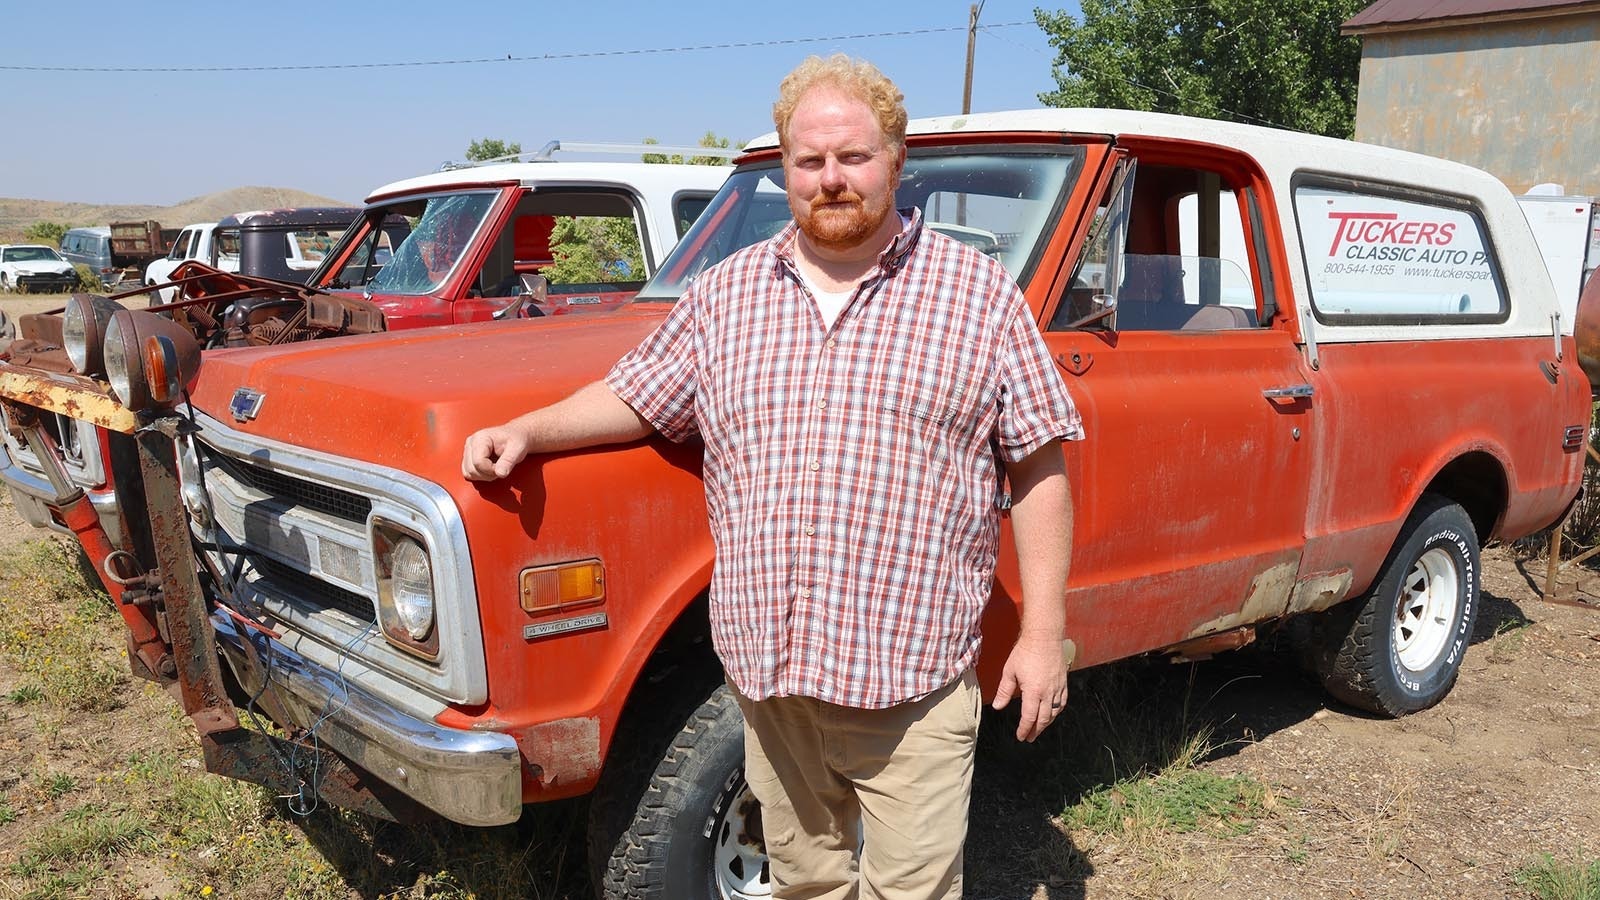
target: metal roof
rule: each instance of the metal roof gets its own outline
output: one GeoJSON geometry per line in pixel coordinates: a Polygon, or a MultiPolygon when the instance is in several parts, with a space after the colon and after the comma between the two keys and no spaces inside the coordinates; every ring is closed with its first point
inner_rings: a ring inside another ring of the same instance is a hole
{"type": "Polygon", "coordinates": [[[1600,10],[1600,3],[1595,0],[1379,0],[1342,24],[1341,31],[1346,34],[1424,27],[1436,27],[1453,23],[1449,20],[1522,19],[1600,10]]]}

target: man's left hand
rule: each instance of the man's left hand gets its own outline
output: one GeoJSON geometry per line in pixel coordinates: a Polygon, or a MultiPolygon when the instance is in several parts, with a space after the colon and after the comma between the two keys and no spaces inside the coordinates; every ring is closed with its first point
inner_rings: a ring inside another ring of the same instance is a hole
{"type": "Polygon", "coordinates": [[[1033,742],[1064,708],[1068,694],[1066,651],[1062,640],[1020,637],[1008,655],[992,708],[1001,709],[1009,704],[1013,696],[1021,694],[1020,720],[1017,735],[1018,740],[1033,742]]]}

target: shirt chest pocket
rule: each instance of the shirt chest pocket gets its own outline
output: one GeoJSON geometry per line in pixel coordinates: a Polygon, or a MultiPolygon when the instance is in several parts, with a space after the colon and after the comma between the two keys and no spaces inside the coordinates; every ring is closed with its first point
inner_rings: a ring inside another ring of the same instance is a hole
{"type": "Polygon", "coordinates": [[[940,425],[950,424],[968,404],[969,382],[965,377],[936,381],[914,376],[904,380],[887,384],[879,401],[885,411],[940,425]]]}

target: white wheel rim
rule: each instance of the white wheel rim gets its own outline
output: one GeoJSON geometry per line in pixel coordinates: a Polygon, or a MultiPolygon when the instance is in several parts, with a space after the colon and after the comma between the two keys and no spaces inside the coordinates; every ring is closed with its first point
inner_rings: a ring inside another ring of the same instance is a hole
{"type": "Polygon", "coordinates": [[[1455,558],[1448,551],[1436,547],[1423,554],[1414,564],[1401,586],[1393,630],[1394,648],[1402,666],[1412,672],[1421,672],[1433,665],[1450,637],[1460,600],[1461,577],[1455,558]]]}
{"type": "Polygon", "coordinates": [[[760,835],[759,803],[740,776],[737,790],[723,815],[715,823],[716,832],[712,836],[714,848],[714,877],[719,897],[723,900],[747,900],[751,898],[768,898],[772,895],[766,857],[760,835]]]}

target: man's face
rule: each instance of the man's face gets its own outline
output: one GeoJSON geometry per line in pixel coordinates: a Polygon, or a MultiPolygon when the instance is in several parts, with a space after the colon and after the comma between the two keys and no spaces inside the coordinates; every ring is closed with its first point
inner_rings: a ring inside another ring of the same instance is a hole
{"type": "Polygon", "coordinates": [[[788,201],[798,226],[814,244],[824,249],[849,250],[871,238],[894,208],[894,194],[904,159],[904,149],[889,144],[868,104],[829,86],[818,86],[802,96],[790,122],[784,160],[788,201]]]}

